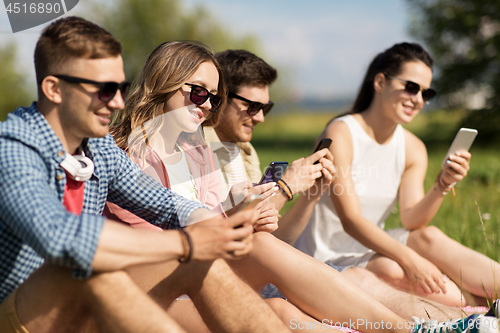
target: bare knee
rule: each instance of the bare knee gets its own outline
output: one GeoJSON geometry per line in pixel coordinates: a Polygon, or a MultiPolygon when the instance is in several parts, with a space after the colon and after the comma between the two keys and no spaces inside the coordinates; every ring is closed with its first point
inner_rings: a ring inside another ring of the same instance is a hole
{"type": "Polygon", "coordinates": [[[447,236],[438,228],[434,226],[427,226],[427,227],[413,231],[409,234],[411,235],[408,240],[408,246],[414,245],[418,247],[424,247],[428,249],[436,244],[440,244],[447,236]]]}
{"type": "Polygon", "coordinates": [[[381,282],[377,276],[373,273],[365,268],[355,267],[351,267],[344,270],[341,275],[343,275],[352,282],[363,288],[371,288],[376,284],[381,282]]]}
{"type": "Polygon", "coordinates": [[[92,277],[82,283],[81,287],[82,293],[82,298],[86,300],[90,305],[98,300],[111,294],[115,290],[125,290],[135,284],[129,275],[123,271],[116,271],[112,272],[93,274],[92,277]]]}
{"type": "Polygon", "coordinates": [[[406,275],[402,267],[396,262],[388,258],[380,258],[368,263],[367,268],[377,276],[380,279],[391,285],[404,289],[408,289],[408,280],[406,275]]]}

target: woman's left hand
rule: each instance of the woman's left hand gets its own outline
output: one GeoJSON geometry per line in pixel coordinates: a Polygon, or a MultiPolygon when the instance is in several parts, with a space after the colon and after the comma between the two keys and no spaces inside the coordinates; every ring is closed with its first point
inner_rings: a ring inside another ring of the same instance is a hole
{"type": "Polygon", "coordinates": [[[449,156],[443,168],[443,172],[442,179],[445,185],[450,185],[458,182],[462,180],[466,176],[468,171],[470,168],[469,164],[471,156],[470,152],[463,152],[455,154],[449,156]]]}
{"type": "Polygon", "coordinates": [[[254,226],[254,231],[262,231],[271,233],[278,229],[278,212],[275,207],[275,204],[269,201],[262,206],[263,207],[258,208],[259,212],[259,217],[257,221],[254,226]]]}

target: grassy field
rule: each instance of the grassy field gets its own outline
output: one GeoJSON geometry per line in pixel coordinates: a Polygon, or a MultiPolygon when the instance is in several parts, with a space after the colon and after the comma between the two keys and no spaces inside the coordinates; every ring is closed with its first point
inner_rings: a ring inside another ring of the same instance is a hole
{"type": "MultiPolygon", "coordinates": [[[[453,239],[500,262],[500,155],[498,147],[480,147],[472,145],[471,169],[467,177],[456,186],[456,196],[448,195],[431,224],[436,225],[453,239]]],[[[262,169],[271,161],[292,161],[303,156],[307,156],[311,153],[316,138],[321,132],[326,124],[335,114],[317,114],[295,113],[286,115],[269,115],[264,123],[256,127],[252,141],[260,157],[262,169]]],[[[429,155],[429,165],[425,185],[426,191],[430,189],[440,168],[440,164],[456,132],[457,125],[464,116],[463,112],[448,112],[432,111],[418,116],[407,128],[421,138],[426,144],[429,155]]],[[[386,222],[388,228],[401,226],[397,206],[386,222]]],[[[284,209],[289,209],[290,203],[284,209]]]]}

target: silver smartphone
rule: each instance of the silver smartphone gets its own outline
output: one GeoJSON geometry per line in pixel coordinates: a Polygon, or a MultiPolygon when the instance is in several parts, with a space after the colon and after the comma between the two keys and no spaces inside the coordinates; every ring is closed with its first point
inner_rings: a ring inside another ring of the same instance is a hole
{"type": "Polygon", "coordinates": [[[476,129],[465,128],[461,128],[458,132],[453,141],[448,151],[443,160],[442,165],[444,167],[449,156],[456,154],[458,152],[467,152],[470,148],[478,132],[476,129]]]}

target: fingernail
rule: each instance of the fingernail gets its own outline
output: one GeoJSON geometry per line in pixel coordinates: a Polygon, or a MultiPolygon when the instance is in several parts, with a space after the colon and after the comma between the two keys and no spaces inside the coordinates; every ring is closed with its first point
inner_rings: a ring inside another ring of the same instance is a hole
{"type": "Polygon", "coordinates": [[[457,157],[458,156],[461,156],[460,152],[456,152],[457,157]]]}
{"type": "Polygon", "coordinates": [[[279,190],[279,187],[278,186],[274,186],[274,190],[275,192],[279,190]]]}
{"type": "Polygon", "coordinates": [[[452,162],[448,159],[446,162],[448,164],[452,162]]]}

